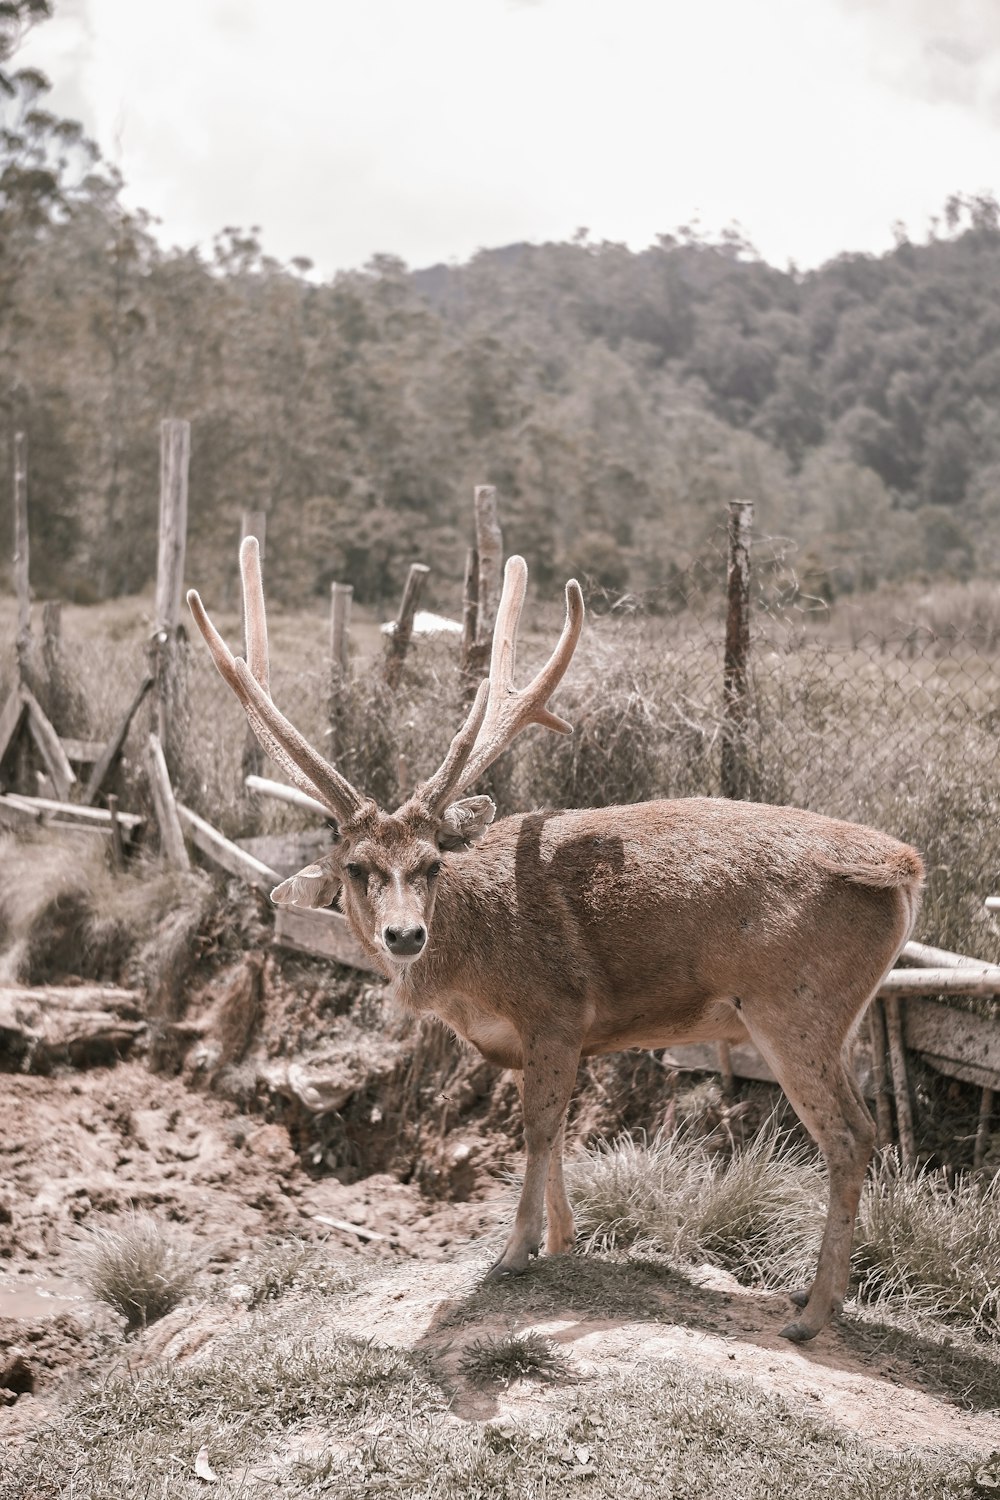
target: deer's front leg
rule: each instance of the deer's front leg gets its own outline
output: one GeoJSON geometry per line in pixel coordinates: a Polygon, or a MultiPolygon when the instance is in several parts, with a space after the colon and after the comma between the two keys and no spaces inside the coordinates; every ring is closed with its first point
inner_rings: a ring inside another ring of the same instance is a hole
{"type": "Polygon", "coordinates": [[[526,1159],[524,1182],[512,1232],[501,1257],[488,1273],[487,1280],[524,1272],[532,1255],[537,1255],[541,1239],[545,1193],[554,1148],[558,1145],[566,1111],[575,1081],[580,1051],[548,1036],[525,1041],[523,1070],[520,1088],[523,1106],[526,1159]]]}

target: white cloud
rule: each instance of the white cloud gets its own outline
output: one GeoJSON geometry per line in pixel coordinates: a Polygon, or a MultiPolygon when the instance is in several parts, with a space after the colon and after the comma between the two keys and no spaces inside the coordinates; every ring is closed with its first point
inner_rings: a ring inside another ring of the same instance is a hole
{"type": "MultiPolygon", "coordinates": [[[[169,7],[128,0],[75,0],[33,36],[25,55],[52,72],[56,106],[80,115],[125,172],[131,198],[160,216],[169,242],[205,241],[224,224],[261,223],[273,254],[308,254],[325,270],[360,263],[379,249],[399,253],[414,265],[468,254],[478,246],[569,235],[582,223],[596,235],[642,245],[697,213],[713,228],[737,218],[768,257],[813,263],[844,248],[883,248],[900,216],[919,230],[951,191],[988,186],[998,147],[993,121],[939,90],[902,87],[879,66],[884,26],[911,39],[918,58],[929,33],[918,15],[906,20],[904,0],[882,0],[878,25],[851,0],[703,0],[697,5],[661,0],[407,0],[289,0],[280,8],[261,0],[174,0],[169,7]]],[[[959,47],[973,45],[971,32],[952,27],[947,33],[959,47]]],[[[966,67],[944,51],[941,69],[966,67]]]]}

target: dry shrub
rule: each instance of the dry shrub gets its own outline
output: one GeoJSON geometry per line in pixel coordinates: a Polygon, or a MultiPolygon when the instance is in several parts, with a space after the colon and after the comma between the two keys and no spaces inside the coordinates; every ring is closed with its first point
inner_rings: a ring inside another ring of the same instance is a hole
{"type": "Polygon", "coordinates": [[[164,871],[138,861],[126,875],[116,874],[107,865],[105,846],[90,835],[63,830],[59,835],[43,832],[24,836],[0,835],[0,968],[10,981],[42,985],[70,976],[114,983],[146,984],[155,989],[156,975],[176,966],[183,953],[191,954],[191,937],[213,900],[212,884],[203,876],[164,871]],[[183,927],[184,940],[171,943],[171,931],[183,927]]]}
{"type": "Polygon", "coordinates": [[[193,1252],[188,1244],[150,1215],[135,1213],[118,1226],[95,1226],[83,1232],[77,1248],[77,1259],[82,1279],[93,1297],[104,1302],[126,1318],[129,1331],[137,1330],[162,1317],[180,1303],[192,1288],[197,1268],[193,1252]]]}
{"type": "Polygon", "coordinates": [[[967,1176],[951,1184],[943,1173],[921,1168],[902,1169],[894,1154],[880,1158],[862,1200],[854,1254],[862,1300],[879,1305],[894,1304],[968,1326],[994,1337],[1000,1330],[1000,1177],[987,1184],[967,1176]]]}

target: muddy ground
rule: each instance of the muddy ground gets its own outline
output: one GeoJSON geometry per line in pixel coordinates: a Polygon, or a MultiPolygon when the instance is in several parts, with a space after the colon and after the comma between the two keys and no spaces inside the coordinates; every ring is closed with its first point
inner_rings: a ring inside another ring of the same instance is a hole
{"type": "MultiPolygon", "coordinates": [[[[350,1311],[351,1328],[408,1348],[455,1344],[456,1355],[471,1336],[533,1326],[564,1347],[581,1379],[647,1359],[672,1359],[731,1377],[748,1378],[872,1441],[892,1447],[945,1445],[984,1452],[1000,1449],[1000,1418],[923,1373],[918,1349],[885,1351],[844,1324],[801,1349],[777,1336],[788,1312],[782,1298],[748,1291],[723,1272],[705,1267],[688,1285],[672,1282],[656,1320],[603,1317],[577,1310],[475,1315],[468,1302],[511,1207],[511,1187],[491,1172],[480,1171],[467,1196],[442,1198],[383,1172],[344,1181],[335,1175],[311,1176],[287,1128],[192,1087],[185,1077],[152,1074],[143,1058],[85,1071],[59,1070],[49,1076],[0,1074],[4,1125],[0,1158],[0,1346],[5,1385],[0,1413],[0,1442],[13,1445],[54,1413],[82,1375],[152,1358],[191,1358],[239,1313],[183,1307],[135,1339],[123,1341],[122,1320],[87,1298],[77,1276],[78,1241],[86,1226],[137,1207],[170,1222],[196,1245],[204,1266],[203,1281],[235,1271],[241,1256],[270,1234],[325,1240],[333,1258],[359,1257],[384,1263],[386,1273],[350,1311]],[[460,1336],[449,1330],[462,1307],[460,1336]]],[[[476,1423],[546,1402],[545,1391],[515,1387],[501,1394],[459,1393],[454,1415],[476,1423]]]]}

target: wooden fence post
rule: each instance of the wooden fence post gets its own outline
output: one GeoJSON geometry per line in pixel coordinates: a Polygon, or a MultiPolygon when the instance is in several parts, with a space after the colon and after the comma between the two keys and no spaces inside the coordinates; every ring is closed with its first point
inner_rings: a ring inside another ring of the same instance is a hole
{"type": "Polygon", "coordinates": [[[729,503],[727,593],[728,601],[724,669],[724,724],[721,761],[721,791],[724,796],[739,799],[748,796],[750,778],[746,747],[746,733],[748,710],[748,686],[750,591],[750,552],[753,510],[752,502],[734,501],[729,503]]]}
{"type": "Polygon", "coordinates": [[[169,724],[177,690],[177,649],[186,544],[190,442],[190,423],[184,420],[167,419],[161,422],[160,433],[161,446],[159,536],[155,608],[155,624],[151,655],[151,665],[155,683],[156,732],[164,748],[170,744],[169,724]]]}
{"type": "Polygon", "coordinates": [[[13,477],[14,499],[14,550],[13,559],[18,610],[17,617],[16,652],[19,680],[26,681],[31,644],[29,552],[27,478],[27,446],[25,432],[19,431],[14,434],[14,468],[13,477]]]}
{"type": "Polygon", "coordinates": [[[492,635],[502,587],[503,561],[503,539],[498,515],[497,494],[494,486],[483,485],[475,488],[474,499],[476,522],[476,548],[478,555],[478,574],[476,639],[478,647],[488,655],[492,642],[492,635]]]}
{"type": "Polygon", "coordinates": [[[351,585],[333,582],[331,586],[330,630],[330,655],[334,670],[346,678],[349,666],[349,631],[353,589],[351,585]]]}
{"type": "Polygon", "coordinates": [[[472,547],[467,550],[463,588],[463,600],[461,660],[463,671],[469,672],[472,667],[472,659],[477,637],[478,613],[478,573],[479,565],[478,548],[472,547]]]}
{"type": "Polygon", "coordinates": [[[412,638],[413,621],[426,578],[430,570],[427,565],[413,563],[410,568],[397,617],[388,644],[385,671],[385,680],[390,689],[398,686],[404,661],[412,638]]]}

